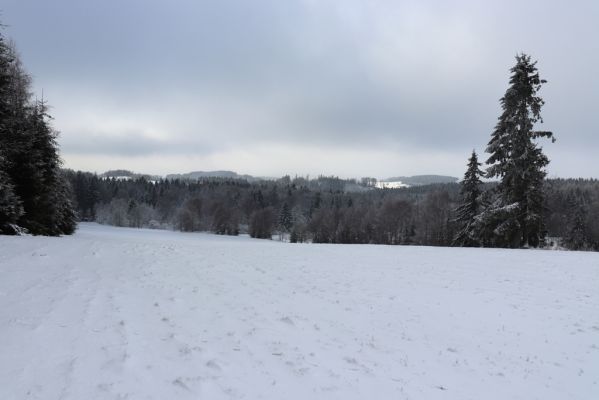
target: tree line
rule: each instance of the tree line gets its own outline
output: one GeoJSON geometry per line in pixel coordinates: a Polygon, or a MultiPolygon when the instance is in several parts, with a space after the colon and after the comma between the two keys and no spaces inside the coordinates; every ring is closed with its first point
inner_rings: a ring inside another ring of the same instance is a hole
{"type": "MultiPolygon", "coordinates": [[[[461,183],[436,184],[395,189],[370,189],[362,191],[347,191],[316,183],[320,179],[327,182],[338,181],[335,187],[342,188],[345,181],[337,178],[321,178],[310,180],[286,177],[277,180],[252,183],[243,180],[208,178],[197,181],[165,180],[152,181],[142,178],[127,180],[106,179],[87,172],[64,171],[73,188],[73,201],[82,220],[93,221],[116,226],[173,229],[190,232],[203,231],[226,235],[245,233],[257,238],[271,238],[279,235],[292,242],[377,244],[406,244],[443,246],[460,245],[455,240],[460,231],[459,210],[461,202],[461,183]]],[[[599,192],[599,180],[547,180],[543,188],[546,206],[542,210],[546,226],[543,237],[572,249],[599,249],[599,192]],[[573,207],[573,203],[583,204],[583,213],[579,219],[574,218],[577,208],[573,207]]],[[[493,193],[498,185],[492,182],[480,184],[481,193],[493,193]]]]}

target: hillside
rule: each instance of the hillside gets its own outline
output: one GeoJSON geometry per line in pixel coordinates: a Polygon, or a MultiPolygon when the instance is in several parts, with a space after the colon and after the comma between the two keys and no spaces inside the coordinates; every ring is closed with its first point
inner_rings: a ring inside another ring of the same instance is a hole
{"type": "Polygon", "coordinates": [[[416,175],[414,176],[400,176],[389,178],[381,181],[384,182],[400,182],[405,185],[412,186],[419,186],[432,184],[445,183],[454,183],[459,181],[459,178],[454,177],[450,176],[436,175],[416,175]]]}
{"type": "Polygon", "coordinates": [[[125,180],[136,179],[143,178],[147,180],[158,180],[162,178],[156,175],[152,175],[140,173],[136,173],[128,170],[118,169],[116,170],[110,170],[103,173],[99,175],[99,177],[108,179],[125,180]]]}
{"type": "Polygon", "coordinates": [[[231,171],[193,171],[193,172],[178,174],[170,174],[166,176],[166,179],[172,180],[176,179],[189,180],[199,180],[203,178],[218,178],[237,179],[241,179],[249,181],[247,182],[252,182],[261,180],[261,178],[254,177],[250,175],[241,175],[235,172],[231,171]]]}
{"type": "Polygon", "coordinates": [[[74,236],[61,238],[2,237],[0,243],[0,399],[78,399],[370,399],[593,399],[597,393],[599,333],[599,271],[596,253],[390,246],[306,245],[199,234],[109,227],[83,223],[74,236]]]}

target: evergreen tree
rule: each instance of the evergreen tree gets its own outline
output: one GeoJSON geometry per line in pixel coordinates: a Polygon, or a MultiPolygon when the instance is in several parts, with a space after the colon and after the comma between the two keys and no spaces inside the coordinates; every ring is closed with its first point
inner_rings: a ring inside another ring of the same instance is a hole
{"type": "Polygon", "coordinates": [[[8,165],[7,154],[11,146],[7,134],[8,122],[10,114],[9,100],[10,96],[10,77],[9,70],[12,59],[10,50],[2,35],[0,33],[0,234],[12,234],[17,233],[15,227],[19,217],[21,216],[23,212],[20,200],[14,191],[14,186],[10,177],[7,171],[8,165]]]}
{"type": "Polygon", "coordinates": [[[69,235],[74,233],[77,225],[77,215],[71,200],[73,196],[71,185],[61,173],[58,178],[56,187],[53,192],[53,196],[56,206],[56,210],[57,214],[56,223],[54,230],[51,234],[56,235],[62,234],[69,235]]]}
{"type": "MultiPolygon", "coordinates": [[[[12,59],[10,49],[0,31],[0,135],[1,144],[5,145],[6,123],[8,121],[9,113],[10,83],[10,77],[9,70],[12,59]]],[[[4,146],[0,147],[0,151],[4,150],[4,146]]]]}
{"type": "Polygon", "coordinates": [[[527,54],[516,55],[516,64],[511,70],[510,86],[500,101],[503,110],[486,150],[490,155],[486,162],[489,166],[487,170],[487,178],[497,177],[501,180],[496,190],[496,195],[489,207],[480,216],[480,224],[488,232],[492,232],[492,236],[489,240],[493,246],[506,247],[538,246],[544,236],[543,211],[543,181],[546,174],[544,170],[549,161],[535,141],[542,137],[554,139],[551,132],[533,130],[535,123],[542,122],[540,112],[544,102],[537,94],[542,85],[546,82],[539,77],[536,65],[527,54]]]}
{"type": "Polygon", "coordinates": [[[293,225],[293,223],[291,211],[287,202],[284,202],[280,210],[278,223],[279,227],[282,232],[289,232],[293,225]]]}
{"type": "Polygon", "coordinates": [[[58,198],[58,192],[60,188],[59,174],[60,161],[58,157],[55,134],[49,125],[46,105],[42,101],[36,103],[29,117],[27,131],[20,135],[27,140],[28,155],[20,155],[15,172],[21,179],[15,179],[20,196],[23,200],[26,212],[20,220],[20,224],[28,229],[31,233],[46,235],[57,235],[61,233],[58,228],[60,216],[58,198]]]}
{"type": "Polygon", "coordinates": [[[0,156],[0,234],[17,234],[19,231],[17,224],[19,217],[24,213],[20,201],[14,192],[14,188],[9,177],[3,170],[3,160],[0,156]]]}
{"type": "Polygon", "coordinates": [[[591,247],[586,225],[587,217],[587,211],[582,196],[571,193],[568,196],[569,212],[567,236],[565,238],[565,244],[569,250],[583,250],[591,247]]]}
{"type": "Polygon", "coordinates": [[[473,151],[468,163],[468,167],[461,184],[460,194],[461,196],[461,204],[456,210],[456,216],[455,221],[458,225],[458,231],[452,243],[457,246],[474,247],[482,245],[475,229],[476,223],[476,218],[481,210],[481,178],[485,173],[480,169],[481,163],[478,162],[477,154],[473,151]]]}
{"type": "Polygon", "coordinates": [[[23,227],[33,234],[56,235],[72,233],[75,228],[75,216],[70,200],[70,189],[66,180],[61,176],[56,133],[50,125],[45,102],[32,102],[30,90],[31,79],[22,66],[14,46],[7,45],[0,31],[0,160],[0,190],[3,204],[0,219],[12,225],[16,216],[18,226],[23,227]]]}

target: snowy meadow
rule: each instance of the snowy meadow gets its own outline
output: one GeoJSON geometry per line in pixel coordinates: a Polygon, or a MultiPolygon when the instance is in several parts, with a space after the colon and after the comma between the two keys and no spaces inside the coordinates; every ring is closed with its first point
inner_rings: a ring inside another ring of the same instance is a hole
{"type": "Polygon", "coordinates": [[[599,257],[597,253],[469,248],[441,248],[396,246],[295,244],[216,235],[108,227],[81,223],[77,232],[70,237],[0,237],[0,399],[514,399],[599,399],[599,257]]]}

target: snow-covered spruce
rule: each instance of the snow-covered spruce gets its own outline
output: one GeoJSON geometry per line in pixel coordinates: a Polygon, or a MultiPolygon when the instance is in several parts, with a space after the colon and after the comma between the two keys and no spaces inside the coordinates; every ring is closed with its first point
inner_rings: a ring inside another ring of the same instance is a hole
{"type": "Polygon", "coordinates": [[[546,175],[544,169],[549,161],[534,140],[544,137],[554,140],[552,132],[533,130],[536,123],[542,121],[540,113],[544,101],[538,96],[538,92],[545,81],[540,78],[535,62],[531,62],[531,57],[525,54],[516,56],[516,64],[511,70],[510,86],[501,100],[502,113],[489,142],[486,150],[490,155],[486,162],[489,166],[486,173],[487,178],[501,178],[495,193],[495,197],[490,204],[478,218],[479,238],[488,245],[496,247],[538,247],[544,237],[543,208],[543,181],[546,175]]]}
{"type": "Polygon", "coordinates": [[[455,222],[459,224],[457,233],[453,241],[453,245],[470,247],[476,247],[482,245],[476,228],[476,218],[482,208],[482,201],[481,197],[482,193],[481,187],[482,183],[481,178],[485,173],[480,169],[481,163],[478,162],[477,154],[474,150],[468,162],[468,167],[461,184],[460,194],[461,196],[461,202],[455,213],[456,213],[455,222]]]}

